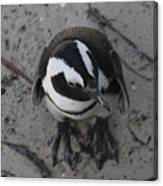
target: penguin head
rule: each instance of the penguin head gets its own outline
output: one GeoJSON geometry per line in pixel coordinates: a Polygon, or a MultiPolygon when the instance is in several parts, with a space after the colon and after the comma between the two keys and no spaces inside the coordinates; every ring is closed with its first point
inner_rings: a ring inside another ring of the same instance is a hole
{"type": "Polygon", "coordinates": [[[46,81],[43,80],[43,86],[45,90],[47,86],[51,86],[55,91],[58,94],[69,99],[79,101],[87,101],[91,99],[94,99],[102,105],[104,105],[100,90],[99,91],[98,78],[98,68],[96,59],[91,50],[82,42],[78,40],[70,40],[62,43],[54,52],[54,56],[50,57],[47,65],[45,77],[46,81]]]}
{"type": "Polygon", "coordinates": [[[81,100],[90,99],[90,90],[94,91],[94,89],[98,89],[98,71],[96,63],[95,58],[89,49],[85,44],[80,41],[76,40],[69,40],[71,41],[66,41],[61,44],[56,50],[54,55],[55,56],[50,58],[48,63],[46,72],[46,76],[50,76],[50,80],[52,84],[54,89],[60,94],[67,97],[74,99],[81,100]]]}

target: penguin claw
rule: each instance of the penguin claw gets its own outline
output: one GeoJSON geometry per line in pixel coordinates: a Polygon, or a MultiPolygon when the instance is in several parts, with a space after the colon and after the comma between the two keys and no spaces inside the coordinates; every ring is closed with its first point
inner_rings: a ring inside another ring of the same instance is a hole
{"type": "Polygon", "coordinates": [[[107,145],[108,153],[108,157],[111,157],[108,159],[112,159],[116,161],[116,163],[119,163],[119,157],[118,144],[117,143],[112,136],[109,130],[108,134],[106,134],[107,139],[108,141],[107,145]]]}
{"type": "Polygon", "coordinates": [[[76,153],[72,153],[66,152],[65,155],[65,159],[69,166],[70,166],[71,170],[73,170],[73,172],[76,168],[78,161],[78,154],[76,153]]]}
{"type": "Polygon", "coordinates": [[[53,165],[51,166],[55,167],[58,162],[58,160],[57,156],[53,155],[52,159],[53,163],[53,165]]]}
{"type": "Polygon", "coordinates": [[[95,160],[96,166],[99,170],[101,170],[104,164],[107,159],[106,152],[100,152],[95,156],[95,160]]]}
{"type": "Polygon", "coordinates": [[[94,157],[96,165],[96,167],[100,170],[102,169],[106,161],[110,159],[111,160],[115,160],[118,164],[119,162],[119,158],[117,149],[117,146],[112,148],[116,148],[116,149],[109,150],[107,146],[105,145],[107,144],[103,145],[102,144],[103,148],[97,150],[99,151],[97,152],[96,144],[94,148],[96,148],[96,150],[94,150],[94,157]]]}
{"type": "Polygon", "coordinates": [[[120,164],[119,163],[119,157],[118,150],[116,150],[115,155],[115,159],[116,163],[120,164]]]}
{"type": "Polygon", "coordinates": [[[53,168],[58,162],[58,153],[59,147],[61,140],[62,137],[64,133],[63,132],[62,128],[62,124],[58,124],[58,130],[57,135],[55,139],[55,141],[53,136],[50,142],[51,144],[53,140],[54,141],[52,146],[52,154],[53,168]]]}
{"type": "Polygon", "coordinates": [[[117,164],[118,162],[119,164],[119,156],[118,149],[117,145],[113,145],[111,152],[109,149],[108,151],[108,155],[110,158],[109,159],[115,160],[117,164]]]}

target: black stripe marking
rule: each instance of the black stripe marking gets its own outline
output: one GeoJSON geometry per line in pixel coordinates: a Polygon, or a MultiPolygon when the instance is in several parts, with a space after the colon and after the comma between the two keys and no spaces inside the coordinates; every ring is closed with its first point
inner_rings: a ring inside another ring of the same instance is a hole
{"type": "Polygon", "coordinates": [[[92,77],[88,72],[83,61],[81,56],[77,47],[77,43],[73,42],[75,41],[69,41],[71,42],[67,43],[55,53],[55,57],[57,57],[63,59],[66,63],[68,65],[72,68],[76,69],[74,70],[76,71],[81,75],[84,81],[85,86],[88,79],[92,79],[92,77]]]}
{"type": "Polygon", "coordinates": [[[61,73],[55,76],[51,77],[51,82],[53,86],[56,91],[56,92],[65,97],[69,98],[73,100],[82,101],[87,101],[91,99],[90,96],[89,96],[85,93],[83,91],[80,85],[78,84],[77,83],[74,87],[70,87],[67,82],[65,78],[63,73],[61,73]]]}
{"type": "Polygon", "coordinates": [[[89,51],[87,51],[87,54],[92,62],[93,68],[93,73],[95,76],[97,80],[98,78],[98,63],[94,55],[89,51]]]}
{"type": "Polygon", "coordinates": [[[57,103],[55,103],[47,92],[45,92],[45,94],[48,98],[50,102],[51,100],[51,103],[55,105],[56,108],[62,112],[63,112],[70,115],[82,115],[87,112],[94,107],[97,103],[98,102],[94,102],[91,104],[86,108],[82,110],[77,112],[73,111],[67,111],[60,108],[55,104],[57,103]]]}

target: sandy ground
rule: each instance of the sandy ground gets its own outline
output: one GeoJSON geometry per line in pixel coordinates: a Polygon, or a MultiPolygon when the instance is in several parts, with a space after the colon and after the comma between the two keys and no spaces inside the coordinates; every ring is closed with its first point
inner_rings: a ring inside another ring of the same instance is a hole
{"type": "MultiPolygon", "coordinates": [[[[43,102],[38,108],[32,106],[30,93],[31,89],[31,85],[27,82],[13,74],[12,72],[3,66],[1,66],[1,107],[2,139],[16,144],[20,144],[24,145],[40,159],[44,161],[44,165],[47,169],[47,175],[51,177],[62,178],[80,178],[103,179],[124,179],[151,180],[157,177],[157,172],[155,168],[157,164],[157,157],[155,151],[155,131],[157,124],[154,119],[155,108],[154,95],[154,64],[153,60],[155,55],[154,45],[153,24],[154,17],[153,12],[154,4],[151,2],[142,2],[140,3],[111,3],[89,4],[67,4],[45,5],[24,5],[2,6],[2,11],[1,15],[2,23],[2,56],[11,61],[24,72],[33,79],[36,68],[41,54],[45,46],[54,36],[58,31],[71,26],[89,26],[100,30],[105,33],[112,44],[121,57],[126,61],[127,65],[123,65],[126,82],[131,101],[131,113],[129,119],[120,118],[122,119],[113,118],[110,124],[114,135],[118,142],[120,159],[119,164],[109,159],[100,172],[96,167],[94,161],[90,159],[87,155],[83,154],[82,159],[75,171],[72,171],[64,161],[60,161],[55,167],[52,167],[51,152],[51,146],[46,145],[56,131],[56,121],[47,110],[43,102]],[[138,75],[128,68],[132,68],[138,75]],[[145,80],[144,76],[150,78],[145,80]],[[126,126],[129,124],[131,130],[126,126]],[[140,73],[144,77],[139,77],[140,73]]],[[[32,177],[42,177],[43,173],[37,163],[30,160],[6,145],[2,144],[2,176],[32,177]]],[[[62,158],[62,151],[59,156],[62,158]]]]}

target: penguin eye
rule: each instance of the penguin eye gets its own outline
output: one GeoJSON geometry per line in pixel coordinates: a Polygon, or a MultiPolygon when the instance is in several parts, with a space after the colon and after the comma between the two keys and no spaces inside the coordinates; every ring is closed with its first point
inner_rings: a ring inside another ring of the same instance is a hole
{"type": "Polygon", "coordinates": [[[72,82],[68,82],[68,86],[72,88],[76,88],[74,87],[78,88],[76,87],[81,88],[81,85],[75,82],[76,83],[72,82]]]}
{"type": "Polygon", "coordinates": [[[75,83],[69,82],[68,81],[68,85],[71,87],[75,87],[77,85],[75,83]]]}
{"type": "Polygon", "coordinates": [[[105,89],[103,88],[102,87],[101,92],[104,96],[105,92],[105,89]]]}

